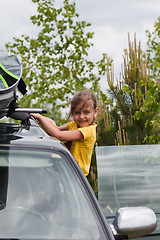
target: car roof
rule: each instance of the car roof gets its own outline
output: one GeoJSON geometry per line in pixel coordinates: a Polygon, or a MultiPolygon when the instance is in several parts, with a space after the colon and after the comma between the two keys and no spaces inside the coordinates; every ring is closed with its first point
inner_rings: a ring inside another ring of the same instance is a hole
{"type": "Polygon", "coordinates": [[[42,128],[39,127],[39,126],[34,119],[30,118],[28,122],[18,124],[12,123],[0,123],[0,146],[21,146],[33,148],[50,149],[56,149],[65,151],[69,152],[68,151],[60,141],[56,139],[52,138],[44,132],[42,128]]]}

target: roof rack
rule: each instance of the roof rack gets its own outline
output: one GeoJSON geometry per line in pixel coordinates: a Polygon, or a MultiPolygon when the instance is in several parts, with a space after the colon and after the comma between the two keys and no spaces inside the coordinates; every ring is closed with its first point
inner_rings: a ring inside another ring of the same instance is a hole
{"type": "MultiPolygon", "coordinates": [[[[14,111],[14,113],[19,113],[23,112],[28,113],[35,113],[46,114],[47,112],[47,110],[46,109],[38,108],[15,108],[14,111]]],[[[5,108],[7,109],[0,109],[0,113],[7,113],[9,110],[9,108],[5,108]]]]}

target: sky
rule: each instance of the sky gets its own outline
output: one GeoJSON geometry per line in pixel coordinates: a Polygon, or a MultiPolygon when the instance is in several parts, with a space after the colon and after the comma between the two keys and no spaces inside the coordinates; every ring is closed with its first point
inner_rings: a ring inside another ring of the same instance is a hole
{"type": "MultiPolygon", "coordinates": [[[[92,25],[88,30],[95,33],[93,41],[94,46],[90,52],[90,58],[98,60],[102,57],[102,53],[105,53],[113,59],[114,65],[115,77],[119,77],[119,73],[121,72],[121,63],[123,63],[123,59],[122,57],[124,49],[128,47],[128,32],[132,42],[134,39],[134,33],[136,33],[137,43],[141,40],[142,49],[145,51],[147,39],[145,30],[153,31],[155,22],[160,15],[160,0],[89,0],[76,0],[76,12],[80,14],[80,19],[91,23],[92,25]]],[[[4,44],[12,40],[13,37],[19,37],[23,34],[33,36],[36,32],[34,27],[29,18],[36,12],[35,4],[30,0],[0,0],[1,5],[0,24],[0,40],[1,38],[0,50],[5,50],[4,44]]]]}

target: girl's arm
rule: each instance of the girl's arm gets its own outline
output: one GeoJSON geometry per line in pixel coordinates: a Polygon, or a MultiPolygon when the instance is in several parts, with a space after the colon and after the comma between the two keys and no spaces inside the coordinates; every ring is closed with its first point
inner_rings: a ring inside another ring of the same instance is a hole
{"type": "Polygon", "coordinates": [[[47,117],[43,116],[39,114],[31,114],[43,127],[46,132],[51,136],[56,138],[62,141],[70,141],[81,140],[83,139],[83,135],[80,131],[76,130],[74,130],[68,131],[66,127],[67,126],[58,127],[53,120],[47,117]]]}

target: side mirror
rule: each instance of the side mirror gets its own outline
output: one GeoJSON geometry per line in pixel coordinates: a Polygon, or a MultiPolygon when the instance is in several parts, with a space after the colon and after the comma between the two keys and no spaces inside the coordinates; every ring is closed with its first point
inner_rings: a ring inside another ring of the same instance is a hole
{"type": "Polygon", "coordinates": [[[123,237],[127,235],[128,239],[144,236],[152,232],[156,229],[157,225],[157,221],[155,213],[150,208],[144,207],[126,207],[124,208],[120,208],[116,214],[116,216],[111,227],[112,230],[114,235],[120,238],[121,234],[123,237]]]}

